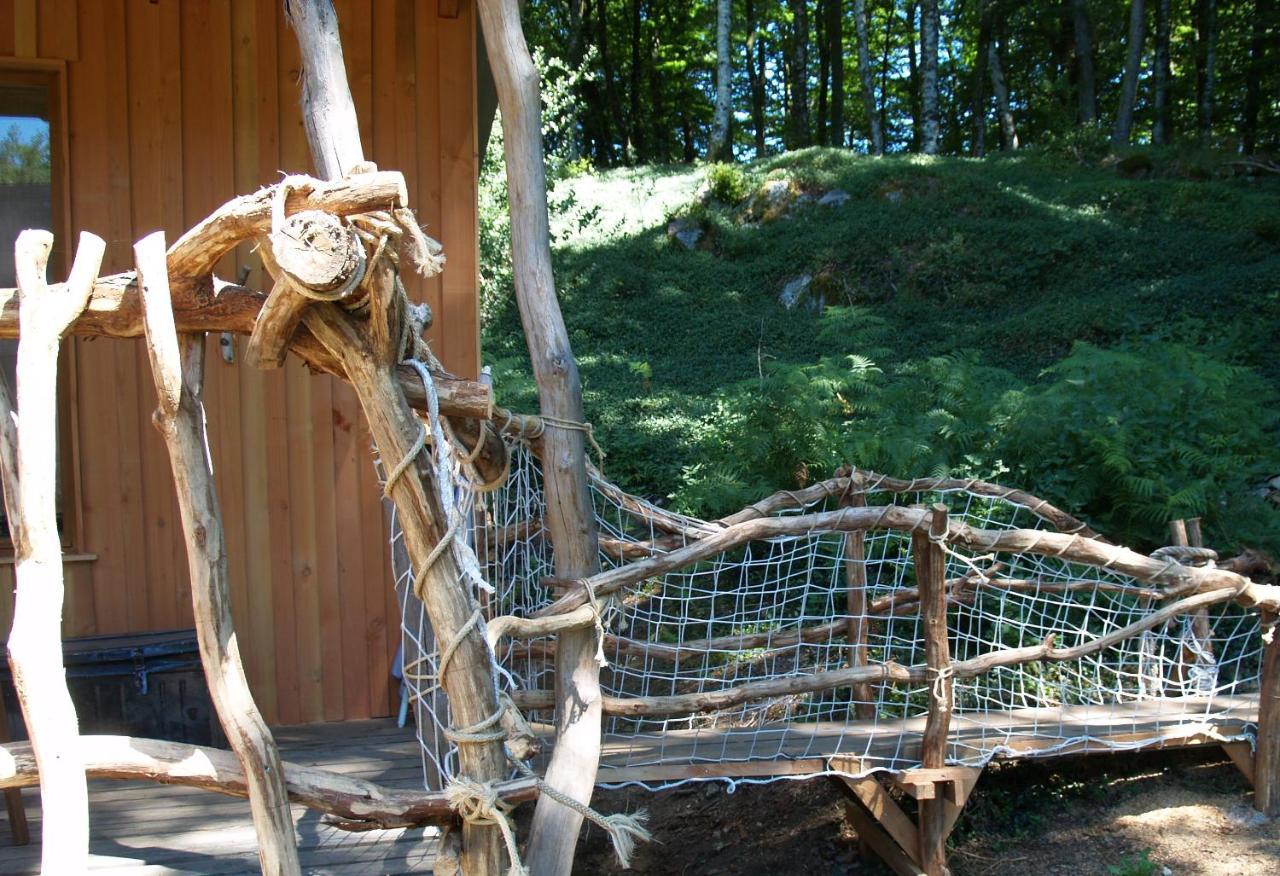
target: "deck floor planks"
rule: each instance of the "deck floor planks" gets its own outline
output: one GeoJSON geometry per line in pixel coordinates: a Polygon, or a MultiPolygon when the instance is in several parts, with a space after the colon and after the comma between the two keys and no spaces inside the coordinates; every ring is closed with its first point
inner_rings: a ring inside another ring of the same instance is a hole
{"type": "MultiPolygon", "coordinates": [[[[127,876],[234,876],[258,872],[255,839],[246,801],[194,789],[133,782],[94,780],[90,786],[92,871],[127,876]]],[[[823,769],[826,757],[841,753],[853,758],[911,751],[917,745],[923,718],[905,722],[850,722],[760,728],[747,731],[716,729],[674,731],[662,737],[607,738],[604,747],[600,782],[723,776],[795,774],[823,769]],[[706,753],[714,751],[730,758],[748,756],[753,744],[757,753],[778,752],[779,760],[730,763],[709,762],[706,753]]],[[[1010,748],[1032,755],[1035,747],[1089,732],[1091,751],[1107,750],[1107,744],[1141,745],[1141,737],[1181,716],[1202,716],[1204,701],[1192,700],[959,715],[953,725],[952,746],[997,738],[1010,748]]],[[[389,719],[280,728],[276,734],[286,759],[300,765],[315,765],[397,787],[422,787],[418,746],[411,730],[396,728],[389,719]]],[[[318,814],[294,807],[301,861],[308,875],[355,876],[430,871],[434,849],[433,832],[421,829],[348,833],[323,825],[318,814]]],[[[1255,697],[1218,697],[1214,704],[1218,716],[1199,726],[1194,720],[1180,737],[1147,742],[1146,748],[1214,743],[1214,736],[1239,734],[1257,719],[1255,697]]],[[[0,873],[26,874],[38,872],[41,829],[38,793],[33,789],[24,792],[33,841],[26,847],[5,846],[6,832],[0,829],[0,873]]]]}

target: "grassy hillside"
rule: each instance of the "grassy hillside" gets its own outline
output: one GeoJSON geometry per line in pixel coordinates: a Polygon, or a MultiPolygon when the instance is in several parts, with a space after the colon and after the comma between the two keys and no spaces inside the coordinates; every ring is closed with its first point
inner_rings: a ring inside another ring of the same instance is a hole
{"type": "MultiPolygon", "coordinates": [[[[1256,495],[1255,485],[1280,471],[1277,452],[1280,304],[1280,179],[1225,178],[1215,160],[1158,156],[1121,167],[1031,155],[986,160],[897,158],[875,160],[841,151],[811,150],[736,169],[646,168],[567,178],[552,192],[555,257],[562,306],[582,368],[587,410],[609,455],[606,472],[629,487],[688,510],[715,515],[769,491],[826,476],[842,461],[903,475],[949,472],[997,478],[1036,490],[1083,512],[1121,538],[1156,543],[1169,516],[1204,515],[1216,542],[1280,547],[1276,510],[1256,495]],[[778,303],[780,290],[801,274],[811,277],[807,297],[791,310],[778,303]],[[667,235],[672,216],[705,233],[693,252],[667,235]],[[751,196],[769,183],[801,202],[769,211],[751,196]],[[817,197],[836,189],[850,195],[842,206],[821,206],[817,197]]],[[[517,319],[499,264],[491,263],[484,343],[504,402],[530,410],[536,405],[517,319]]]]}

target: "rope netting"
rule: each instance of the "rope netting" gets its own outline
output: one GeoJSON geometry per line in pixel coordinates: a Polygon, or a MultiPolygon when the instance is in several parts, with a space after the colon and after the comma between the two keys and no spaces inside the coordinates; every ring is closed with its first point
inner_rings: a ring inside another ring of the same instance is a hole
{"type": "MultiPolygon", "coordinates": [[[[607,698],[682,697],[869,664],[923,665],[924,636],[909,532],[874,527],[860,532],[810,531],[758,540],[652,578],[599,602],[605,629],[601,685],[607,698]]],[[[1249,739],[1261,650],[1258,616],[1227,600],[1165,622],[1076,659],[1019,663],[955,680],[948,761],[973,766],[1005,753],[1016,735],[1020,753],[1046,755],[1090,744],[1123,749],[1234,726],[1224,739],[1249,739]]],[[[603,767],[637,774],[659,765],[822,759],[806,776],[834,769],[825,759],[841,754],[851,774],[919,767],[919,733],[929,706],[929,682],[878,681],[777,696],[684,713],[605,715],[603,767]]],[[[1141,621],[1171,601],[1161,589],[1109,569],[1029,552],[976,554],[950,544],[946,549],[947,625],[952,661],[1041,644],[1050,635],[1058,648],[1079,647],[1141,621]]],[[[454,479],[455,501],[469,522],[467,536],[492,592],[479,594],[486,617],[531,616],[560,596],[542,520],[545,510],[539,463],[526,445],[514,442],[508,480],[498,490],[478,496],[461,477],[454,479]]],[[[874,478],[854,479],[843,493],[811,492],[776,515],[813,514],[863,502],[869,507],[943,502],[952,521],[987,531],[1054,528],[1013,495],[952,481],[942,488],[908,489],[874,478]]],[[[448,702],[433,681],[440,656],[403,559],[396,584],[403,613],[405,684],[414,707],[428,788],[440,788],[457,770],[456,748],[447,740],[448,702]]],[[[724,527],[657,508],[596,478],[593,487],[604,570],[687,545],[724,527]]],[[[518,702],[523,694],[530,722],[551,724],[551,712],[537,707],[538,695],[554,689],[554,637],[500,641],[495,652],[500,686],[518,702]]],[[[687,778],[625,779],[658,788],[687,778]]]]}

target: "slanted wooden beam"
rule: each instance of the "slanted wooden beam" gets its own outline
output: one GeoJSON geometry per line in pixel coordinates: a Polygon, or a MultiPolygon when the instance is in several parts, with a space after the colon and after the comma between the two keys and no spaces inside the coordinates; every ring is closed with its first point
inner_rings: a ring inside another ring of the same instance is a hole
{"type": "MultiPolygon", "coordinates": [[[[499,711],[494,674],[482,624],[472,620],[479,607],[452,549],[436,550],[456,530],[441,501],[441,490],[452,490],[452,484],[439,484],[419,439],[423,425],[412,412],[395,370],[405,352],[400,348],[400,330],[407,317],[403,292],[395,272],[383,261],[367,268],[368,317],[359,324],[331,303],[312,303],[304,309],[304,323],[338,362],[356,392],[387,471],[404,461],[408,468],[388,486],[416,577],[414,586],[426,609],[437,641],[451,656],[442,678],[455,727],[486,727],[499,711]]],[[[332,0],[287,0],[285,10],[300,45],[303,63],[302,88],[303,116],[317,172],[330,179],[359,179],[364,161],[356,116],[346,76],[337,19],[332,0]]],[[[459,863],[464,876],[496,876],[505,855],[496,822],[464,819],[459,863]]],[[[460,777],[483,784],[501,781],[507,768],[503,742],[478,731],[458,741],[460,777]]],[[[271,258],[267,266],[278,282],[284,274],[271,258]]]]}
{"type": "Polygon", "coordinates": [[[50,840],[42,844],[42,873],[79,873],[87,870],[89,830],[86,781],[78,739],[78,720],[66,683],[61,634],[64,591],[61,543],[56,523],[57,415],[57,365],[61,338],[88,301],[106,247],[102,239],[90,234],[82,234],[70,277],[65,284],[47,285],[46,269],[53,242],[50,232],[29,230],[21,232],[15,246],[15,269],[22,308],[20,341],[17,356],[18,425],[13,429],[14,410],[7,391],[0,393],[0,452],[2,477],[16,561],[16,595],[8,649],[15,687],[39,766],[45,836],[50,840]]]}
{"type": "Polygon", "coordinates": [[[205,345],[203,334],[177,334],[171,308],[163,232],[156,232],[134,245],[142,293],[147,350],[158,397],[155,421],[168,449],[186,541],[196,631],[206,680],[221,725],[247,779],[250,807],[258,841],[260,865],[264,874],[302,874],[278,749],[250,691],[236,641],[231,612],[228,560],[209,452],[202,399],[205,345]]]}

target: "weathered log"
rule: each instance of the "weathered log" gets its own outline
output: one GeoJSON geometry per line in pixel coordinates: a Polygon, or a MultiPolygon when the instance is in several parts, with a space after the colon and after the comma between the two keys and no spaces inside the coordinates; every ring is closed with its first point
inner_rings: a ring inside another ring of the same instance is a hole
{"type": "MultiPolygon", "coordinates": [[[[8,647],[15,689],[41,770],[41,795],[46,835],[58,840],[42,844],[42,873],[82,873],[87,866],[89,829],[86,782],[78,745],[78,721],[66,684],[61,635],[64,588],[61,543],[57,527],[57,368],[60,340],[87,302],[105,250],[105,242],[90,233],[82,235],[67,283],[48,286],[45,271],[54,240],[50,232],[27,230],[18,235],[14,263],[22,309],[22,338],[17,351],[17,434],[7,428],[2,432],[5,462],[0,471],[3,477],[15,556],[16,596],[8,647]]],[[[0,400],[0,416],[10,422],[15,415],[6,393],[0,400]]]]}
{"type": "MultiPolygon", "coordinates": [[[[1113,570],[1118,573],[1165,587],[1172,596],[1227,588],[1242,606],[1280,611],[1280,587],[1255,583],[1240,575],[1220,569],[1190,567],[1146,556],[1131,550],[1079,535],[1033,530],[982,530],[960,523],[950,523],[946,541],[965,549],[981,553],[1031,553],[1113,570]]],[[[673,571],[755,540],[825,531],[836,532],[884,528],[908,533],[928,527],[928,512],[896,506],[883,506],[779,517],[753,519],[728,526],[685,547],[579,580],[572,590],[538,612],[537,616],[565,613],[587,602],[584,588],[590,587],[598,598],[645,580],[673,571]]]]}
{"type": "MultiPolygon", "coordinates": [[[[439,643],[458,642],[442,679],[455,722],[464,727],[481,724],[497,712],[498,706],[490,670],[490,653],[481,630],[469,622],[477,608],[450,550],[442,551],[433,563],[426,563],[449,528],[440,504],[430,467],[420,454],[390,489],[417,577],[416,585],[439,643]]],[[[422,426],[410,410],[388,365],[375,359],[362,338],[332,304],[318,304],[309,308],[304,321],[342,360],[349,379],[358,396],[375,441],[383,458],[394,463],[410,456],[422,426]]],[[[464,824],[463,863],[466,874],[496,873],[503,857],[496,827],[464,824]]],[[[459,746],[460,773],[481,782],[499,781],[505,773],[506,762],[501,739],[459,746]]]]}
{"type": "MultiPolygon", "coordinates": [[[[516,295],[547,429],[541,438],[547,525],[558,575],[565,577],[587,576],[598,570],[596,519],[586,474],[582,399],[578,371],[556,295],[551,259],[538,73],[522,32],[518,0],[480,0],[477,6],[501,107],[508,188],[510,193],[512,250],[516,295]]],[[[600,754],[601,712],[595,629],[561,631],[556,656],[557,700],[557,742],[545,776],[548,784],[579,802],[590,803],[600,754]]],[[[527,854],[529,870],[542,876],[570,873],[583,814],[543,795],[535,811],[527,854]]]]}
{"type": "MultiPolygon", "coordinates": [[[[99,779],[148,780],[163,784],[191,787],[244,799],[250,792],[241,764],[231,752],[203,746],[123,736],[91,735],[79,737],[81,756],[88,776],[99,779]]],[[[444,793],[389,788],[370,781],[317,768],[296,765],[285,761],[282,765],[284,782],[290,801],[336,818],[335,826],[347,829],[391,828],[451,824],[456,818],[444,793]]],[[[29,743],[0,744],[0,789],[30,787],[39,781],[38,767],[29,743]]],[[[500,783],[495,787],[504,803],[515,804],[537,797],[536,783],[523,779],[500,783]]]]}
{"type": "MultiPolygon", "coordinates": [[[[946,556],[941,545],[948,528],[947,507],[941,503],[932,505],[928,532],[912,532],[914,567],[919,589],[926,664],[930,679],[927,716],[921,739],[921,763],[925,769],[938,769],[945,766],[947,740],[954,703],[954,682],[949,652],[946,607],[946,556]]],[[[928,876],[942,876],[946,872],[945,827],[945,811],[942,798],[920,800],[919,825],[919,859],[928,876]]]]}
{"type": "MultiPolygon", "coordinates": [[[[365,286],[369,298],[368,315],[359,331],[334,304],[314,303],[305,309],[304,322],[339,363],[358,396],[377,446],[390,471],[403,460],[412,463],[388,485],[416,577],[415,587],[427,610],[436,639],[453,656],[441,669],[453,719],[465,727],[486,726],[498,710],[490,653],[481,631],[472,620],[478,606],[459,570],[453,550],[436,548],[454,532],[441,504],[440,491],[453,488],[448,484],[438,484],[430,465],[424,462],[420,437],[422,428],[396,381],[396,365],[401,360],[400,329],[407,317],[395,273],[385,262],[369,265],[365,286]]],[[[331,0],[287,0],[286,14],[301,49],[303,119],[317,172],[330,179],[358,180],[369,174],[353,173],[364,161],[357,119],[347,80],[336,13],[331,0]]],[[[470,818],[464,822],[460,863],[464,876],[495,876],[504,855],[497,825],[470,818]]],[[[506,760],[501,739],[459,742],[460,775],[480,783],[497,782],[505,776],[506,760]]]]}
{"type": "Polygon", "coordinates": [[[143,302],[146,344],[159,402],[154,421],[168,449],[185,536],[196,632],[206,679],[221,726],[247,777],[250,806],[258,841],[260,866],[265,874],[301,874],[301,870],[278,748],[250,692],[236,641],[231,612],[228,560],[210,458],[202,397],[205,347],[203,334],[177,334],[171,309],[163,232],[156,232],[134,245],[143,302]]]}
{"type": "MultiPolygon", "coordinates": [[[[630,716],[677,715],[724,709],[755,700],[820,691],[866,683],[931,683],[936,677],[925,664],[907,667],[894,663],[870,663],[866,666],[789,676],[746,683],[710,691],[659,697],[603,697],[603,714],[630,716]]],[[[1082,659],[1165,623],[1172,618],[1209,605],[1231,601],[1234,595],[1230,590],[1218,589],[1180,599],[1120,629],[1071,647],[1056,648],[1051,637],[1037,645],[1002,649],[950,664],[954,678],[971,678],[999,668],[1037,661],[1060,662],[1082,659]]],[[[546,690],[529,690],[512,693],[512,701],[522,709],[547,709],[553,706],[553,692],[546,690]]]]}
{"type": "MultiPolygon", "coordinates": [[[[847,617],[845,634],[850,653],[849,666],[854,667],[866,665],[868,658],[867,640],[868,630],[867,572],[865,554],[865,532],[855,531],[846,534],[842,553],[845,576],[847,617]]],[[[870,719],[875,717],[875,706],[871,687],[867,685],[855,685],[852,689],[855,715],[860,719],[870,719]]],[[[866,507],[865,495],[854,493],[843,498],[841,504],[847,507],[866,507]]]]}
{"type": "Polygon", "coordinates": [[[1276,612],[1266,612],[1263,619],[1263,660],[1259,688],[1259,716],[1254,758],[1254,807],[1269,817],[1280,816],[1280,635],[1276,635],[1280,620],[1276,612]]]}
{"type": "MultiPolygon", "coordinates": [[[[273,186],[228,201],[174,242],[169,252],[169,268],[176,296],[175,311],[180,310],[179,302],[194,291],[189,285],[210,274],[221,257],[243,241],[266,235],[272,230],[272,210],[277,188],[273,186]]],[[[407,188],[402,174],[393,170],[344,177],[340,175],[303,183],[299,177],[291,178],[285,205],[286,216],[307,210],[340,216],[381,211],[407,206],[407,188]]]]}

